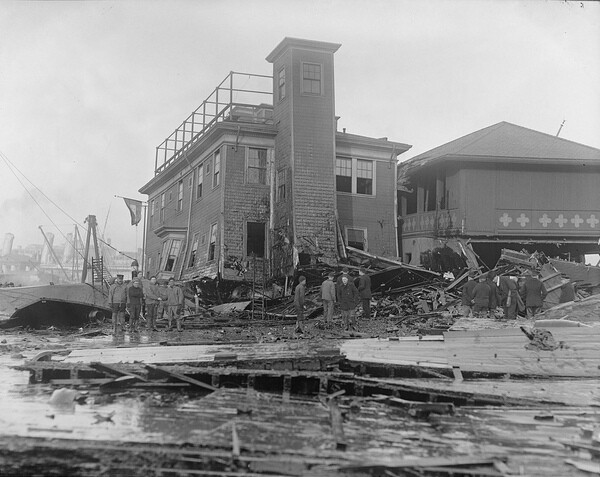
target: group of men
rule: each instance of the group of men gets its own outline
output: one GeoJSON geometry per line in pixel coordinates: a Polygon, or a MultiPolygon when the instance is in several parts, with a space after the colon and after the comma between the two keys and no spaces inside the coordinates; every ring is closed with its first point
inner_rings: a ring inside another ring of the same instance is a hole
{"type": "Polygon", "coordinates": [[[495,276],[494,271],[480,275],[475,281],[476,273],[472,272],[469,274],[468,281],[462,288],[462,304],[465,308],[465,313],[470,316],[471,312],[476,316],[485,316],[490,310],[494,310],[500,305],[503,309],[505,319],[516,319],[519,309],[526,309],[527,317],[532,318],[541,310],[547,291],[537,275],[530,271],[525,273],[525,279],[519,287],[517,276],[495,276]]]}
{"type": "Polygon", "coordinates": [[[143,313],[143,306],[145,305],[146,328],[150,331],[158,331],[156,321],[163,318],[166,312],[168,321],[167,331],[171,331],[174,320],[178,331],[183,331],[182,324],[182,315],[184,303],[184,295],[180,287],[175,286],[174,278],[159,285],[155,276],[151,277],[150,280],[143,280],[135,275],[130,283],[124,283],[124,275],[118,274],[114,282],[109,289],[109,303],[112,310],[112,317],[113,333],[117,334],[124,331],[125,325],[125,314],[127,310],[130,317],[129,325],[130,331],[137,332],[140,328],[140,318],[143,313]]]}
{"type": "MultiPolygon", "coordinates": [[[[360,268],[356,286],[349,274],[349,270],[345,267],[336,282],[334,272],[330,272],[321,286],[321,295],[324,311],[325,322],[329,324],[333,323],[334,305],[338,303],[345,329],[356,328],[355,311],[359,301],[362,305],[363,319],[370,319],[371,283],[370,277],[366,274],[366,270],[360,268]]],[[[306,280],[305,276],[300,276],[294,294],[294,300],[297,317],[296,332],[303,333],[302,324],[304,317],[306,285],[306,280]]]]}

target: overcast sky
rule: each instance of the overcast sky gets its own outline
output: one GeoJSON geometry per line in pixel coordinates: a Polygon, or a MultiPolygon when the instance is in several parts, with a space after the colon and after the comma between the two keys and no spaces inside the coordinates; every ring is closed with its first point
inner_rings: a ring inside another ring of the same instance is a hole
{"type": "MultiPolygon", "coordinates": [[[[82,221],[89,214],[96,215],[105,236],[120,250],[133,250],[142,243],[142,229],[130,226],[128,210],[116,195],[147,199],[136,191],[153,176],[155,147],[187,117],[231,70],[271,75],[265,56],[286,36],[342,43],[335,57],[336,111],[348,132],[413,144],[404,159],[503,120],[554,135],[564,118],[563,138],[600,148],[600,4],[596,2],[555,1],[303,0],[227,0],[67,2],[0,1],[0,150],[25,176],[75,219],[82,221]]],[[[57,243],[65,241],[0,158],[0,240],[7,231],[16,234],[15,245],[43,242],[38,226],[55,233],[57,243]]],[[[33,195],[65,234],[73,229],[73,222],[37,193],[33,195]]]]}

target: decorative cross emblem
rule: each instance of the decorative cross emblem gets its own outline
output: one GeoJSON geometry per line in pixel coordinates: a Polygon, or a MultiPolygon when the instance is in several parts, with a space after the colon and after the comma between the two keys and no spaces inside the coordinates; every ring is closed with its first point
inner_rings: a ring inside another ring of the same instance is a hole
{"type": "Polygon", "coordinates": [[[552,220],[545,212],[539,220],[539,221],[545,229],[546,227],[547,229],[548,225],[552,223],[552,220]]]}
{"type": "Polygon", "coordinates": [[[521,213],[519,217],[519,218],[516,219],[516,223],[517,222],[522,226],[520,227],[525,227],[528,222],[530,222],[530,219],[523,213],[521,213]]]}
{"type": "Polygon", "coordinates": [[[509,225],[513,220],[506,212],[499,218],[499,220],[503,225],[504,227],[508,227],[509,225]]]}
{"type": "Polygon", "coordinates": [[[600,222],[596,217],[595,214],[591,214],[589,219],[588,219],[585,221],[589,224],[591,228],[595,228],[600,222]]]}
{"type": "Polygon", "coordinates": [[[585,221],[581,218],[580,218],[579,214],[575,214],[575,216],[569,221],[574,224],[575,228],[579,228],[580,224],[581,224],[585,221]]]}
{"type": "Polygon", "coordinates": [[[556,222],[560,228],[563,228],[564,226],[568,221],[568,219],[564,218],[563,214],[562,213],[558,215],[558,217],[554,220],[555,224],[556,222]]]}

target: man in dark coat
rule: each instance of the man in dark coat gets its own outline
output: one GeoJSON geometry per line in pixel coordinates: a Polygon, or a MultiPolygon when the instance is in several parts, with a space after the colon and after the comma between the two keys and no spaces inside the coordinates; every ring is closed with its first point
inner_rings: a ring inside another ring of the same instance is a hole
{"type": "Polygon", "coordinates": [[[296,332],[303,333],[302,322],[304,319],[305,294],[306,290],[306,278],[303,276],[299,276],[299,284],[295,287],[294,296],[294,303],[297,315],[296,332]]]}
{"type": "Polygon", "coordinates": [[[478,283],[474,287],[472,292],[473,300],[473,311],[475,316],[480,317],[485,315],[489,310],[489,306],[491,290],[489,286],[486,281],[486,275],[481,275],[478,280],[478,283]]]}
{"type": "Polygon", "coordinates": [[[140,279],[136,277],[132,281],[132,286],[128,288],[127,305],[130,315],[130,331],[137,332],[141,313],[144,294],[141,284],[140,279]]]}
{"type": "Polygon", "coordinates": [[[499,279],[499,287],[501,302],[504,312],[504,319],[516,319],[517,301],[518,291],[516,281],[516,277],[502,276],[499,279]]]}
{"type": "Polygon", "coordinates": [[[533,318],[537,312],[541,311],[543,301],[547,295],[547,291],[542,282],[529,271],[526,275],[526,279],[522,287],[521,291],[525,304],[528,318],[533,318]]]}
{"type": "Polygon", "coordinates": [[[360,299],[360,296],[358,291],[354,284],[350,281],[348,275],[343,275],[341,279],[341,283],[337,288],[337,298],[346,329],[350,329],[350,326],[355,327],[355,320],[354,311],[356,306],[360,299]]]}
{"type": "Polygon", "coordinates": [[[125,317],[125,313],[127,301],[127,286],[123,281],[123,274],[117,274],[115,282],[109,287],[109,303],[112,310],[112,314],[113,334],[123,331],[125,317]]]}
{"type": "Polygon", "coordinates": [[[500,296],[498,288],[495,282],[495,272],[491,271],[487,274],[486,284],[490,287],[491,292],[490,293],[489,305],[489,309],[493,311],[499,306],[500,302],[500,296]]]}
{"type": "Polygon", "coordinates": [[[363,312],[363,318],[370,319],[371,314],[370,309],[370,304],[372,295],[371,290],[371,282],[370,277],[366,274],[365,270],[361,268],[359,271],[358,290],[361,300],[363,312]]]}
{"type": "Polygon", "coordinates": [[[473,297],[472,293],[474,288],[477,283],[474,278],[476,274],[473,272],[469,272],[468,279],[467,283],[464,284],[462,288],[462,298],[461,302],[463,309],[463,316],[470,316],[472,313],[471,305],[472,303],[473,297]]]}

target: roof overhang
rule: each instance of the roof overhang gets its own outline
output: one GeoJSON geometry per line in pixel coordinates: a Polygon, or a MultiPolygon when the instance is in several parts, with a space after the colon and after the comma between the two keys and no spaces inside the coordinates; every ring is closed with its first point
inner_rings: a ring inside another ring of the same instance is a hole
{"type": "Polygon", "coordinates": [[[289,37],[285,37],[266,58],[266,61],[272,63],[288,49],[297,48],[308,50],[322,51],[331,53],[335,53],[341,46],[341,44],[295,38],[289,37]]]}

